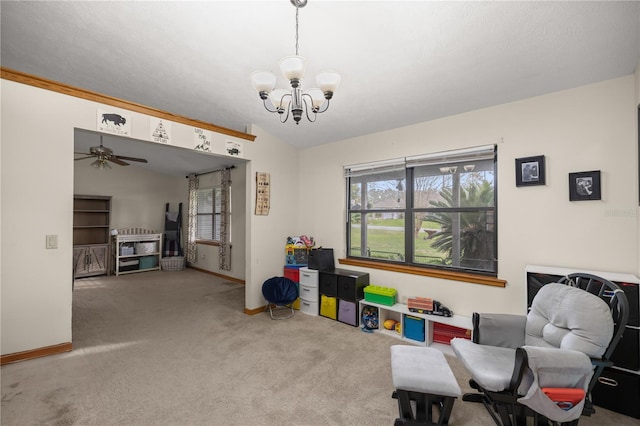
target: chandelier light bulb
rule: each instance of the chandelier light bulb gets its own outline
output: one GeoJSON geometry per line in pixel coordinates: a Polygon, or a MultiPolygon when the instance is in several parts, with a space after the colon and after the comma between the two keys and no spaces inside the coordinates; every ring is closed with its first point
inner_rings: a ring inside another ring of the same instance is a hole
{"type": "Polygon", "coordinates": [[[279,111],[284,110],[288,107],[291,100],[290,91],[283,89],[275,89],[269,94],[269,98],[271,102],[275,107],[279,111]]]}
{"type": "Polygon", "coordinates": [[[332,71],[324,71],[316,76],[316,82],[320,88],[325,94],[329,93],[333,94],[336,90],[341,80],[341,76],[337,73],[332,71]]]}
{"type": "Polygon", "coordinates": [[[321,89],[317,88],[312,88],[310,89],[309,89],[305,92],[311,99],[313,110],[315,111],[319,110],[322,105],[325,101],[325,98],[324,93],[321,89]]]}
{"type": "Polygon", "coordinates": [[[255,89],[260,93],[264,92],[268,94],[274,89],[276,81],[276,76],[270,72],[264,71],[256,71],[252,73],[251,78],[252,83],[255,89]]]}
{"type": "Polygon", "coordinates": [[[281,59],[279,65],[282,73],[286,79],[290,81],[295,80],[299,80],[303,77],[307,67],[306,59],[301,56],[295,55],[293,56],[288,56],[281,59]]]}

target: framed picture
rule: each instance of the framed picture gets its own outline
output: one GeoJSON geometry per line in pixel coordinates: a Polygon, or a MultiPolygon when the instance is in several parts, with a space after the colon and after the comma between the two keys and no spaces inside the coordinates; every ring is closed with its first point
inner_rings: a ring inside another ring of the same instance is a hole
{"type": "Polygon", "coordinates": [[[516,187],[525,186],[546,185],[545,176],[545,158],[543,154],[539,156],[535,156],[516,159],[516,187]]]}
{"type": "Polygon", "coordinates": [[[600,170],[596,171],[569,173],[569,189],[570,201],[601,200],[601,185],[600,170]]]}

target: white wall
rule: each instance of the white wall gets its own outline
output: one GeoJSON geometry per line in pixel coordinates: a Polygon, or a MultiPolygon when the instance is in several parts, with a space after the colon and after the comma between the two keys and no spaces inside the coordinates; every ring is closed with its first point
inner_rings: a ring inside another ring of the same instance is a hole
{"type": "MultiPolygon", "coordinates": [[[[0,234],[2,236],[0,252],[1,330],[0,353],[8,354],[71,342],[72,270],[72,219],[74,184],[74,167],[73,154],[74,128],[96,130],[97,109],[115,109],[94,102],[1,79],[0,83],[2,119],[1,137],[0,180],[2,198],[0,234]],[[48,233],[58,235],[58,249],[45,250],[45,237],[48,233]]],[[[172,145],[192,149],[195,145],[193,127],[178,123],[172,123],[172,145]]],[[[131,112],[131,138],[149,141],[150,116],[131,112]]],[[[252,144],[236,137],[213,133],[212,152],[223,155],[226,140],[248,145],[252,144]]]]}
{"type": "Polygon", "coordinates": [[[301,152],[300,163],[305,164],[305,173],[300,173],[300,204],[306,208],[299,211],[301,226],[327,247],[333,247],[338,257],[345,257],[345,216],[345,184],[342,172],[342,165],[497,143],[498,147],[498,237],[499,277],[508,281],[506,288],[493,287],[369,269],[373,284],[397,288],[400,300],[415,296],[433,297],[460,314],[469,315],[475,311],[524,313],[526,305],[524,270],[527,263],[639,274],[637,202],[638,187],[635,84],[633,75],[621,78],[525,100],[308,149],[301,152]],[[568,202],[568,172],[602,170],[602,201],[568,202]],[[545,154],[547,186],[515,187],[515,158],[545,154]]]}
{"type": "Polygon", "coordinates": [[[245,307],[249,310],[264,306],[265,302],[261,292],[262,284],[265,280],[274,276],[282,276],[285,262],[285,250],[286,238],[291,235],[299,235],[301,232],[298,219],[299,211],[304,210],[299,203],[299,181],[298,150],[280,141],[257,126],[253,126],[248,132],[256,136],[256,143],[245,146],[245,152],[248,158],[252,158],[246,169],[247,190],[246,195],[247,216],[246,221],[246,276],[245,307]],[[271,207],[268,216],[255,215],[256,172],[270,172],[271,196],[271,207]]]}
{"type": "MultiPolygon", "coordinates": [[[[133,166],[125,167],[114,165],[111,170],[103,171],[90,166],[92,160],[74,162],[74,193],[86,195],[105,195],[112,196],[111,228],[127,228],[132,227],[143,228],[160,232],[164,231],[164,220],[165,204],[169,201],[171,211],[177,211],[179,202],[183,202],[183,218],[185,220],[188,210],[188,180],[183,176],[179,177],[160,174],[138,167],[133,166]]],[[[188,222],[183,220],[183,229],[188,222]]]]}
{"type": "Polygon", "coordinates": [[[2,139],[1,172],[2,221],[1,226],[2,243],[1,296],[1,353],[5,354],[69,342],[71,338],[73,159],[73,127],[64,115],[77,113],[76,102],[71,98],[1,80],[2,139]],[[59,250],[45,250],[45,237],[48,233],[58,235],[59,250]]]}

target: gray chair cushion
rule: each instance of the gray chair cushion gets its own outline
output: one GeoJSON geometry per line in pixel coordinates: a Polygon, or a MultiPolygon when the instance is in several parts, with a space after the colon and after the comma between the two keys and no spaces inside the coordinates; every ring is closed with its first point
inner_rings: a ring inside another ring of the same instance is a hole
{"type": "Polygon", "coordinates": [[[582,352],[591,357],[598,358],[603,355],[613,335],[614,324],[607,304],[600,298],[583,290],[562,284],[550,283],[541,288],[534,299],[529,313],[527,317],[525,344],[531,346],[560,348],[582,352]]]}
{"type": "Polygon", "coordinates": [[[395,388],[423,393],[454,397],[458,397],[462,394],[458,384],[443,354],[439,350],[431,348],[399,345],[392,345],[391,352],[392,380],[395,388]]]}
{"type": "Polygon", "coordinates": [[[497,392],[502,391],[508,388],[515,365],[515,349],[475,344],[467,339],[455,338],[451,340],[451,345],[458,358],[460,359],[475,381],[484,389],[497,392]]]}
{"type": "Polygon", "coordinates": [[[474,341],[480,344],[485,345],[496,346],[515,349],[525,344],[526,324],[527,317],[524,315],[502,314],[492,314],[482,313],[478,315],[478,322],[477,327],[474,331],[474,341]]]}

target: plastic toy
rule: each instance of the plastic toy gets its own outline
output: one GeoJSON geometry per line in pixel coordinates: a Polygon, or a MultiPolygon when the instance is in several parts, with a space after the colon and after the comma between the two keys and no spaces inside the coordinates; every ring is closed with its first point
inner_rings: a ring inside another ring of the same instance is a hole
{"type": "Polygon", "coordinates": [[[388,319],[384,321],[383,325],[385,329],[390,330],[394,330],[398,323],[396,320],[390,319],[388,319]]]}
{"type": "Polygon", "coordinates": [[[378,329],[379,325],[378,312],[378,308],[371,306],[364,306],[362,310],[362,326],[363,324],[362,331],[370,332],[375,329],[378,329]]]}

